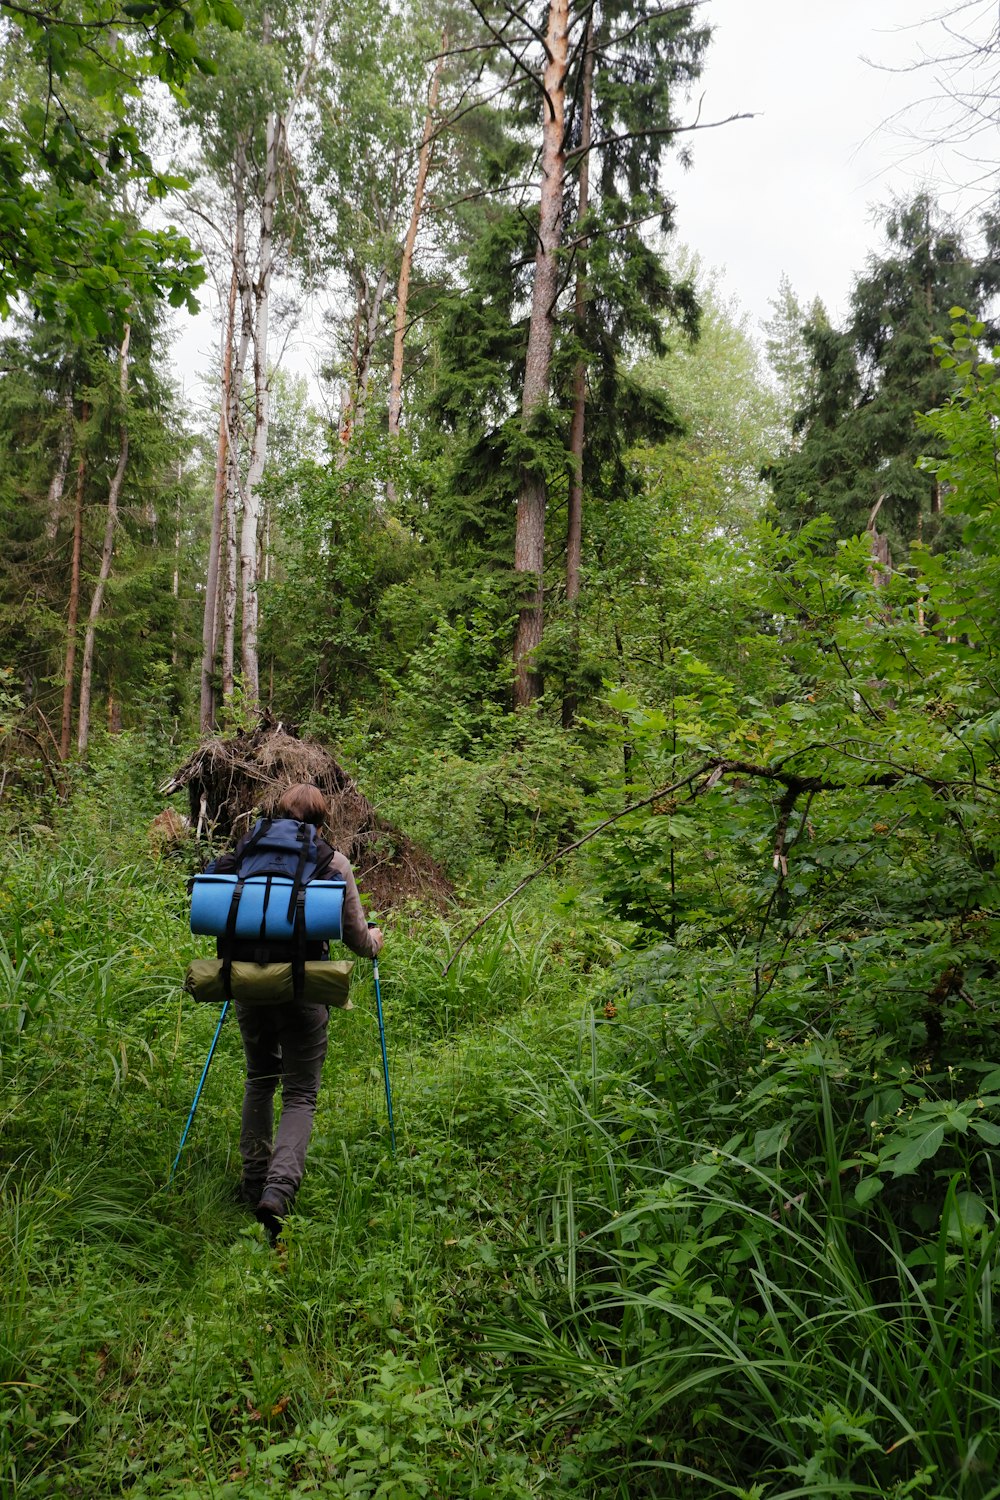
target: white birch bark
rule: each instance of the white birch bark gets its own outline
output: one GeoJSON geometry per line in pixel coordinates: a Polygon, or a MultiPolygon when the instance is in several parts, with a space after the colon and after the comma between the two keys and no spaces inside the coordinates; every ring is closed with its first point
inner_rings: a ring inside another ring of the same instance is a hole
{"type": "Polygon", "coordinates": [[[231,275],[229,300],[224,334],[220,410],[213,503],[203,616],[201,678],[199,723],[202,733],[208,733],[215,724],[215,675],[218,641],[220,560],[222,556],[227,473],[229,416],[229,394],[232,381],[233,353],[235,329],[236,279],[234,270],[231,275]]]}
{"type": "Polygon", "coordinates": [[[129,431],[125,404],[128,388],[128,356],[131,328],[126,322],[119,354],[119,383],[122,406],[118,462],[109,487],[105,528],[99,574],[90,605],[82,658],[78,724],[78,752],[85,755],[89,738],[93,660],[97,621],[102,607],[105,588],[111,570],[120,496],[129,454],[129,431]]]}
{"type": "Polygon", "coordinates": [[[402,405],[402,383],[407,305],[413,258],[432,152],[434,124],[447,45],[447,31],[442,34],[440,53],[434,70],[425,119],[412,208],[402,253],[397,289],[394,329],[394,337],[388,410],[388,428],[391,438],[399,437],[402,405]]]}
{"type": "MultiPolygon", "coordinates": [[[[565,84],[568,54],[569,0],[550,0],[546,41],[546,62],[543,75],[543,112],[540,209],[522,403],[522,425],[527,432],[548,399],[558,282],[557,253],[561,239],[563,182],[565,170],[564,142],[565,84]]],[[[522,472],[515,527],[514,570],[526,576],[514,642],[514,705],[522,707],[537,697],[542,687],[537,674],[529,666],[530,653],[541,643],[543,627],[543,579],[546,495],[545,476],[534,466],[526,466],[522,472]]]]}
{"type": "MultiPolygon", "coordinates": [[[[271,109],[266,116],[264,173],[260,201],[260,227],[255,276],[251,278],[245,252],[237,266],[238,291],[243,311],[244,328],[253,351],[254,417],[246,479],[241,489],[242,515],[239,531],[239,578],[241,613],[241,668],[244,693],[251,706],[259,702],[258,599],[261,517],[258,491],[266,462],[270,412],[270,372],[267,364],[271,290],[277,254],[275,236],[275,209],[287,152],[287,136],[294,112],[304,93],[316,56],[328,8],[322,4],[317,11],[310,47],[283,112],[271,109]]],[[[265,44],[271,42],[271,19],[265,14],[262,33],[265,44]]],[[[245,365],[240,366],[240,384],[245,365]]]]}
{"type": "Polygon", "coordinates": [[[72,449],[74,433],[72,392],[67,390],[62,401],[62,416],[56,465],[49,486],[47,498],[47,516],[45,528],[45,539],[50,542],[55,540],[60,522],[62,502],[72,449]]]}
{"type": "Polygon", "coordinates": [[[240,575],[242,618],[241,641],[241,664],[243,687],[247,700],[254,705],[259,701],[258,630],[258,600],[257,596],[260,516],[258,490],[266,458],[269,424],[270,394],[267,354],[271,284],[274,261],[274,213],[278,189],[279,148],[282,132],[279,117],[272,111],[267,117],[266,136],[265,178],[261,201],[261,222],[258,277],[251,289],[253,300],[252,339],[253,343],[254,425],[247,476],[243,496],[243,511],[240,538],[240,575]]]}

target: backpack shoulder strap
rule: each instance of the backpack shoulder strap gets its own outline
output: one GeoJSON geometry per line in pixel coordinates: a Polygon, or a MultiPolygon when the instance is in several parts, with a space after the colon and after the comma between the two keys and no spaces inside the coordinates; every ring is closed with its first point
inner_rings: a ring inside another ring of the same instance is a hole
{"type": "Polygon", "coordinates": [[[297,837],[299,844],[298,859],[293,877],[287,912],[287,919],[290,923],[295,920],[298,898],[303,882],[305,868],[311,853],[315,864],[315,830],[312,825],[300,822],[298,826],[297,837]]]}
{"type": "Polygon", "coordinates": [[[240,852],[240,861],[247,856],[267,834],[270,830],[273,820],[269,818],[260,818],[240,852]]]}

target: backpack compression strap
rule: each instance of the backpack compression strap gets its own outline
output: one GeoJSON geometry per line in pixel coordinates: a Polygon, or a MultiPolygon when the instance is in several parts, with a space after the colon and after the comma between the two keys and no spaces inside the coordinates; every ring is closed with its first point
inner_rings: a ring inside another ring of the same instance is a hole
{"type": "Polygon", "coordinates": [[[300,845],[298,859],[288,903],[287,920],[291,923],[295,920],[297,899],[302,886],[302,878],[310,851],[310,826],[302,821],[299,825],[297,836],[300,845]]]}
{"type": "Polygon", "coordinates": [[[222,963],[221,976],[223,984],[224,995],[227,1001],[232,1000],[231,985],[232,953],[239,905],[244,886],[243,880],[238,879],[233,889],[226,924],[226,929],[222,944],[222,963]]]}

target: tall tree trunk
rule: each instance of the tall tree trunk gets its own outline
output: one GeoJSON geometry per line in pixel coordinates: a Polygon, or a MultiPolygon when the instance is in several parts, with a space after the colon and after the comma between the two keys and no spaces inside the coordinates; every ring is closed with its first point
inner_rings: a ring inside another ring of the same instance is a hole
{"type": "Polygon", "coordinates": [[[222,630],[221,657],[221,679],[223,703],[228,704],[233,695],[235,683],[235,630],[238,587],[238,539],[242,484],[240,469],[240,440],[242,433],[242,396],[247,362],[253,334],[253,310],[252,279],[247,256],[245,183],[249,171],[245,142],[241,138],[234,154],[233,188],[235,212],[233,250],[233,270],[240,310],[240,333],[231,362],[227,404],[222,408],[226,416],[223,591],[218,615],[222,630]]]}
{"type": "MultiPolygon", "coordinates": [[[[579,657],[579,625],[577,601],[579,597],[582,544],[583,484],[587,374],[586,361],[580,355],[575,364],[573,382],[573,407],[569,442],[570,458],[570,478],[567,511],[566,576],[566,600],[573,612],[571,649],[573,668],[577,665],[579,657]]],[[[585,220],[589,207],[589,179],[594,61],[593,34],[593,11],[588,17],[584,47],[581,111],[581,128],[578,203],[578,222],[585,220]]],[[[574,322],[578,342],[584,338],[586,311],[586,243],[579,245],[575,293],[574,322]]],[[[575,691],[568,691],[564,698],[562,708],[562,725],[568,729],[574,721],[577,702],[575,691]]]]}
{"type": "Polygon", "coordinates": [[[78,749],[81,755],[85,754],[89,738],[93,658],[97,623],[102,605],[105,588],[111,570],[118,513],[118,505],[129,453],[129,435],[127,414],[125,408],[128,386],[128,355],[130,339],[130,324],[126,323],[119,355],[119,384],[122,409],[119,431],[119,458],[109,489],[104,537],[99,575],[91,601],[85,638],[81,674],[78,727],[78,749]]]}
{"type": "Polygon", "coordinates": [[[389,266],[382,266],[370,299],[358,369],[353,425],[356,430],[364,425],[368,393],[383,303],[389,279],[389,266]]]}
{"type": "MultiPolygon", "coordinates": [[[[565,96],[564,91],[568,51],[569,0],[550,0],[546,46],[542,137],[540,209],[522,405],[522,426],[529,435],[548,398],[558,281],[557,251],[560,243],[565,162],[563,146],[565,96]]],[[[514,571],[525,575],[514,645],[514,705],[525,706],[541,692],[540,676],[529,666],[529,654],[541,643],[543,628],[543,586],[546,492],[545,474],[535,465],[526,464],[522,472],[515,527],[514,571]]]]}
{"type": "Polygon", "coordinates": [[[270,293],[274,262],[274,216],[278,190],[280,149],[283,136],[283,121],[273,110],[267,117],[265,182],[262,196],[258,278],[254,284],[253,355],[254,394],[254,429],[243,501],[243,514],[240,541],[241,615],[241,662],[243,689],[248,701],[255,705],[259,698],[258,629],[258,566],[260,535],[260,507],[258,491],[266,459],[269,428],[270,389],[267,356],[269,325],[270,293]]]}
{"type": "MultiPolygon", "coordinates": [[[[259,697],[258,635],[258,584],[260,529],[259,487],[266,462],[269,428],[270,399],[268,344],[271,283],[277,258],[275,216],[282,166],[287,154],[287,132],[314,65],[329,8],[326,2],[317,7],[310,46],[282,114],[272,107],[266,113],[263,182],[259,204],[259,234],[255,264],[251,268],[247,245],[247,183],[259,181],[260,173],[250,169],[247,137],[237,136],[230,179],[234,208],[233,270],[241,313],[241,328],[237,353],[231,364],[226,436],[225,579],[222,595],[222,684],[224,701],[231,698],[234,688],[236,602],[240,601],[240,655],[243,690],[251,706],[259,697]],[[241,477],[240,446],[243,385],[250,348],[253,352],[253,425],[244,481],[241,477]]],[[[260,35],[266,49],[272,41],[272,18],[265,8],[260,35]]]]}
{"type": "Polygon", "coordinates": [[[345,466],[353,433],[364,425],[366,405],[382,308],[389,277],[389,267],[382,266],[373,288],[362,273],[359,282],[352,351],[352,378],[340,424],[340,443],[335,466],[339,470],[345,466]]]}
{"type": "Polygon", "coordinates": [[[234,268],[232,273],[224,338],[220,408],[213,503],[203,618],[200,704],[199,721],[202,734],[208,733],[215,726],[215,681],[219,612],[219,577],[225,509],[229,421],[229,397],[232,374],[236,300],[236,276],[234,268]]]}
{"type": "Polygon", "coordinates": [[[171,663],[173,670],[177,669],[179,659],[178,642],[178,628],[182,542],[183,504],[183,461],[178,457],[177,464],[177,485],[174,518],[174,563],[171,586],[171,592],[174,603],[171,636],[171,663]]]}
{"type": "Polygon", "coordinates": [[[72,450],[74,432],[73,415],[73,397],[71,391],[67,391],[62,399],[63,417],[60,429],[56,466],[50,482],[47,499],[47,516],[45,528],[46,541],[52,542],[56,539],[60,521],[62,501],[72,450]]]}
{"type": "Polygon", "coordinates": [[[402,401],[402,381],[407,303],[413,256],[432,151],[434,123],[447,46],[447,31],[441,37],[441,49],[433,74],[424,126],[411,214],[403,247],[397,289],[388,414],[388,429],[391,438],[399,436],[402,401]]]}
{"type": "MultiPolygon", "coordinates": [[[[64,761],[68,758],[71,746],[73,695],[79,608],[83,521],[83,499],[86,470],[86,458],[81,439],[81,449],[77,469],[74,506],[74,522],[70,577],[61,726],[60,755],[64,761]]],[[[85,428],[90,416],[89,404],[84,400],[81,411],[81,429],[85,428]]]]}
{"type": "MultiPolygon", "coordinates": [[[[222,643],[220,667],[223,705],[231,703],[235,688],[235,626],[238,590],[238,536],[237,485],[227,484],[225,515],[225,538],[223,584],[220,607],[220,619],[222,630],[222,643]]],[[[238,455],[230,448],[229,466],[234,469],[238,462],[238,455]]]]}

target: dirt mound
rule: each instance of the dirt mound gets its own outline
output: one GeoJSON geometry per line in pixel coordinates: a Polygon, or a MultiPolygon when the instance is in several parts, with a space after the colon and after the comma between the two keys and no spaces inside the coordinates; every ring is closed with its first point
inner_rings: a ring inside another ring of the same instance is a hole
{"type": "Polygon", "coordinates": [[[330,752],[316,742],[296,736],[274,720],[266,720],[254,730],[231,737],[214,737],[203,742],[161,789],[166,796],[187,789],[192,826],[199,837],[209,835],[217,846],[231,844],[251,828],[257,815],[272,815],[283,792],[297,782],[313,783],[323,791],[331,809],[324,836],[351,860],[361,887],[380,912],[413,898],[444,906],[454,891],[442,869],[404,834],[382,818],[330,752]]]}

